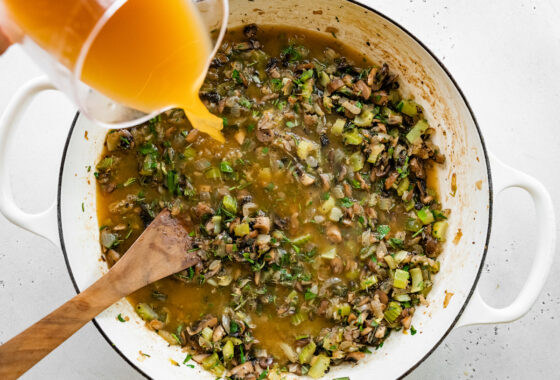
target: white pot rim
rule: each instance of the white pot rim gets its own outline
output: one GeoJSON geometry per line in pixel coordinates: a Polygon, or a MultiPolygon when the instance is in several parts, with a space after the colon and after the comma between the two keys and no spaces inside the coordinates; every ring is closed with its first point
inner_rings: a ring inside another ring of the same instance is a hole
{"type": "MultiPolygon", "coordinates": [[[[482,148],[487,173],[489,205],[487,231],[479,269],[461,308],[448,328],[441,337],[430,349],[427,353],[397,378],[402,379],[411,373],[435,351],[457,324],[475,291],[483,269],[488,249],[491,232],[493,212],[493,201],[494,197],[490,164],[490,160],[484,139],[474,113],[468,101],[460,87],[450,72],[443,63],[422,41],[400,24],[381,12],[355,0],[344,0],[375,14],[395,26],[421,46],[437,63],[453,84],[467,108],[476,129],[482,148]]],[[[78,294],[80,290],[71,267],[65,244],[62,223],[61,199],[63,176],[68,148],[76,125],[80,117],[80,112],[77,112],[72,122],[64,148],[60,165],[56,204],[58,233],[60,241],[60,245],[71,281],[78,294]]],[[[128,358],[110,338],[94,318],[92,322],[107,342],[126,362],[147,379],[153,379],[128,358]]]]}

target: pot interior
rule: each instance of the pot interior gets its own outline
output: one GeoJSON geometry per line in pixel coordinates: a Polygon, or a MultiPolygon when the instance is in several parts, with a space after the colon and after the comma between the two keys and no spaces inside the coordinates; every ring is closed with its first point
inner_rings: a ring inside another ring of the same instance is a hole
{"type": "MultiPolygon", "coordinates": [[[[439,191],[443,207],[452,209],[447,240],[441,257],[441,270],[428,297],[429,307],[420,306],[412,321],[418,333],[413,336],[395,331],[381,348],[355,365],[334,366],[325,378],[349,376],[353,379],[370,378],[372,371],[384,378],[397,378],[409,371],[431,351],[453,326],[476,283],[485,252],[490,216],[489,174],[483,143],[474,119],[462,95],[444,69],[425,48],[398,26],[382,16],[358,4],[340,0],[316,0],[312,2],[251,0],[230,0],[230,27],[250,23],[293,26],[336,35],[336,38],[379,63],[387,62],[392,70],[398,74],[403,95],[414,98],[424,109],[427,119],[437,131],[434,141],[446,155],[446,164],[439,166],[439,191]],[[446,309],[442,304],[448,291],[454,294],[446,309]],[[451,183],[455,175],[457,187],[456,194],[452,196],[451,183]],[[463,237],[454,240],[460,231],[463,237]]],[[[71,130],[62,164],[59,192],[59,223],[62,243],[71,276],[78,290],[83,290],[108,270],[101,258],[96,210],[96,182],[92,171],[88,172],[86,167],[95,165],[102,150],[106,132],[80,115],[71,130]]],[[[193,368],[171,365],[170,358],[181,364],[186,354],[176,347],[169,347],[165,341],[147,329],[126,300],[121,300],[96,318],[99,328],[130,363],[152,378],[181,378],[214,379],[211,374],[198,367],[193,368]],[[119,313],[130,318],[130,322],[122,323],[116,319],[119,313]]]]}

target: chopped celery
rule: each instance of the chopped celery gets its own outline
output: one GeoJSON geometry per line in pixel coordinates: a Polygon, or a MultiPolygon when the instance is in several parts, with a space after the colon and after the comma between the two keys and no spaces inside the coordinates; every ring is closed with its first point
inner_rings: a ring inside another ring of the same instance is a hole
{"type": "Polygon", "coordinates": [[[430,266],[430,272],[433,273],[438,273],[440,269],[440,262],[438,261],[437,260],[433,266],[430,266]]]}
{"type": "Polygon", "coordinates": [[[377,161],[378,157],[385,149],[385,145],[381,144],[376,144],[378,145],[374,145],[371,149],[371,152],[368,157],[367,161],[370,163],[375,164],[377,161]]]}
{"type": "Polygon", "coordinates": [[[343,303],[338,306],[338,314],[343,317],[349,315],[351,311],[351,306],[347,303],[343,303]]]}
{"type": "Polygon", "coordinates": [[[414,126],[407,134],[406,137],[408,141],[412,144],[414,144],[418,142],[421,137],[429,127],[429,124],[424,120],[419,120],[414,126]]]}
{"type": "Polygon", "coordinates": [[[305,364],[310,362],[312,358],[316,348],[316,344],[312,341],[311,341],[304,347],[303,347],[299,355],[299,360],[300,364],[305,364]]]}
{"type": "Polygon", "coordinates": [[[183,153],[185,159],[188,160],[193,158],[196,157],[196,150],[190,146],[186,148],[185,149],[183,153]]]}
{"type": "Polygon", "coordinates": [[[244,236],[250,233],[250,227],[248,223],[243,223],[236,225],[234,228],[234,232],[236,236],[244,236]]]}
{"type": "Polygon", "coordinates": [[[336,248],[334,247],[322,254],[321,255],[322,258],[327,259],[333,259],[335,258],[337,254],[336,253],[336,248]]]}
{"type": "Polygon", "coordinates": [[[311,95],[313,91],[313,82],[314,82],[312,78],[306,80],[302,86],[301,94],[302,98],[307,100],[310,99],[311,95]]]}
{"type": "Polygon", "coordinates": [[[307,319],[305,313],[299,312],[291,316],[291,323],[293,326],[297,326],[307,319]]]}
{"type": "Polygon", "coordinates": [[[360,285],[360,286],[362,290],[366,290],[377,283],[377,279],[374,274],[370,276],[365,278],[361,280],[360,285]]]}
{"type": "Polygon", "coordinates": [[[297,246],[301,246],[305,244],[311,240],[311,234],[307,234],[300,236],[292,240],[292,244],[293,244],[297,246]]]}
{"type": "Polygon", "coordinates": [[[385,255],[384,258],[385,262],[386,262],[390,269],[395,269],[397,266],[397,264],[393,257],[389,255],[385,255]]]}
{"type": "Polygon", "coordinates": [[[355,152],[349,157],[349,161],[352,168],[354,172],[360,171],[364,166],[364,158],[361,152],[355,152]]]}
{"type": "Polygon", "coordinates": [[[330,82],[331,81],[328,75],[325,71],[319,71],[318,74],[319,82],[323,88],[327,88],[326,87],[330,82]]]}
{"type": "Polygon", "coordinates": [[[150,321],[156,319],[158,319],[158,315],[148,304],[142,303],[138,303],[135,309],[138,315],[145,321],[150,321]]]}
{"type": "Polygon", "coordinates": [[[410,183],[409,179],[408,177],[404,177],[406,178],[402,179],[397,188],[397,193],[400,197],[401,196],[405,193],[404,192],[408,190],[410,183]]]}
{"type": "Polygon", "coordinates": [[[324,355],[320,354],[322,355],[319,355],[315,358],[313,363],[309,370],[308,375],[313,378],[317,379],[323,376],[327,370],[330,364],[330,359],[328,356],[324,355]]]}
{"type": "Polygon", "coordinates": [[[421,269],[417,267],[409,270],[411,276],[412,282],[411,288],[410,291],[414,293],[423,290],[424,286],[423,278],[421,269]]]}
{"type": "Polygon", "coordinates": [[[350,145],[359,145],[363,142],[363,137],[358,130],[358,129],[355,128],[351,130],[342,134],[344,143],[350,145]]]}
{"type": "Polygon", "coordinates": [[[386,320],[391,323],[395,321],[400,315],[402,311],[402,309],[401,305],[397,302],[393,301],[389,303],[387,308],[384,314],[386,320]]]}
{"type": "Polygon", "coordinates": [[[408,272],[400,269],[396,269],[394,274],[394,278],[393,285],[395,288],[404,289],[407,287],[408,283],[409,276],[410,276],[408,272]]]}
{"type": "Polygon", "coordinates": [[[432,231],[432,236],[436,238],[438,240],[443,242],[445,239],[448,227],[448,222],[446,221],[439,221],[435,223],[434,223],[432,231]]]}
{"type": "Polygon", "coordinates": [[[230,195],[225,195],[222,200],[222,204],[225,209],[230,212],[234,214],[237,212],[237,202],[235,198],[234,198],[230,195]]]}
{"type": "Polygon", "coordinates": [[[399,302],[409,302],[411,301],[411,297],[407,294],[398,294],[393,296],[394,299],[399,302]]]}
{"type": "Polygon", "coordinates": [[[211,328],[207,327],[205,327],[201,332],[201,336],[208,341],[211,341],[212,339],[213,331],[211,328]]]}
{"type": "Polygon", "coordinates": [[[224,367],[220,361],[218,356],[216,352],[213,353],[213,354],[209,356],[202,360],[202,365],[206,370],[210,370],[214,375],[220,376],[225,372],[225,368],[224,367]]]}
{"type": "Polygon", "coordinates": [[[381,112],[387,121],[387,124],[392,125],[396,125],[402,123],[402,116],[394,111],[387,107],[383,107],[381,112]]]}
{"type": "Polygon", "coordinates": [[[361,113],[361,114],[355,117],[353,121],[354,124],[359,127],[368,127],[372,125],[374,117],[375,116],[372,110],[364,108],[361,113]]]}
{"type": "Polygon", "coordinates": [[[215,167],[211,167],[204,174],[207,179],[220,179],[221,177],[221,172],[219,168],[215,167]]]}
{"type": "Polygon", "coordinates": [[[340,119],[337,119],[331,128],[331,133],[336,136],[342,135],[345,124],[345,119],[338,118],[340,119]]]}
{"type": "Polygon", "coordinates": [[[421,222],[425,225],[429,224],[433,222],[434,222],[434,218],[433,214],[429,208],[425,207],[423,208],[417,212],[417,215],[421,222]]]}
{"type": "Polygon", "coordinates": [[[226,361],[226,362],[232,359],[234,355],[234,345],[232,341],[230,340],[228,340],[225,344],[222,350],[224,361],[226,361]]]}
{"type": "Polygon", "coordinates": [[[394,255],[394,259],[397,264],[397,265],[401,263],[408,255],[408,252],[403,250],[401,250],[394,255]]]}
{"type": "Polygon", "coordinates": [[[329,199],[328,199],[321,204],[318,209],[320,213],[325,214],[326,214],[331,211],[331,210],[335,205],[335,201],[334,197],[330,196],[329,199]]]}
{"type": "Polygon", "coordinates": [[[300,159],[305,160],[308,156],[315,148],[314,144],[308,140],[305,139],[301,139],[298,144],[297,147],[297,154],[300,159]]]}
{"type": "Polygon", "coordinates": [[[417,105],[414,101],[410,100],[405,100],[403,99],[398,103],[397,108],[400,112],[404,113],[404,114],[412,117],[417,115],[417,105]]]}
{"type": "Polygon", "coordinates": [[[409,219],[406,224],[405,226],[405,230],[412,232],[416,232],[420,230],[422,228],[422,224],[419,220],[415,219],[409,219]]]}
{"type": "Polygon", "coordinates": [[[415,204],[414,200],[411,199],[411,200],[406,203],[405,206],[405,210],[408,212],[412,210],[414,208],[415,204]]]}

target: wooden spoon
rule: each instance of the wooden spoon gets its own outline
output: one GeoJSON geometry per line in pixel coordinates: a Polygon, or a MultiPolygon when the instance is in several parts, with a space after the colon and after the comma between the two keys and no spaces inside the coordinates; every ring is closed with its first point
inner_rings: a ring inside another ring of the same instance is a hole
{"type": "Polygon", "coordinates": [[[193,242],[185,228],[177,219],[172,218],[168,210],[163,210],[152,222],[126,253],[107,273],[88,288],[42,319],[12,339],[0,346],[0,379],[7,380],[18,378],[92,319],[116,301],[153,282],[194,265],[200,260],[195,253],[187,253],[193,242]]]}

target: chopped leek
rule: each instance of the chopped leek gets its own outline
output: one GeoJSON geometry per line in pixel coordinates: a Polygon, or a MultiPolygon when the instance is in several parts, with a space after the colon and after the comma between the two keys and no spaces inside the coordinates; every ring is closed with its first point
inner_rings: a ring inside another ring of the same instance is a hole
{"type": "Polygon", "coordinates": [[[360,286],[362,290],[366,290],[377,283],[377,279],[374,274],[370,276],[365,278],[361,280],[360,285],[360,286]]]}
{"type": "Polygon", "coordinates": [[[363,155],[359,152],[355,152],[349,157],[349,161],[352,168],[354,172],[357,172],[361,170],[364,166],[364,159],[363,155]]]}
{"type": "Polygon", "coordinates": [[[226,361],[226,362],[232,359],[234,354],[234,345],[231,340],[228,340],[225,344],[222,350],[224,361],[226,361]]]}
{"type": "Polygon", "coordinates": [[[331,128],[331,133],[336,136],[342,135],[345,124],[345,119],[339,119],[341,118],[337,119],[331,128]]]}
{"type": "Polygon", "coordinates": [[[224,209],[234,214],[237,212],[237,202],[235,198],[234,198],[230,195],[225,195],[222,200],[222,204],[224,208],[224,209]]]}
{"type": "Polygon", "coordinates": [[[405,100],[403,99],[398,103],[397,108],[400,112],[404,113],[404,114],[412,117],[417,115],[418,110],[417,109],[417,105],[414,101],[410,100],[405,100]]]}
{"type": "Polygon", "coordinates": [[[135,309],[138,315],[145,321],[150,321],[156,319],[158,319],[158,315],[148,304],[142,303],[138,303],[135,309]]]}
{"type": "Polygon", "coordinates": [[[378,157],[385,149],[385,145],[381,144],[376,144],[378,145],[374,145],[371,149],[371,152],[368,157],[367,162],[375,164],[377,161],[378,157]]]}

